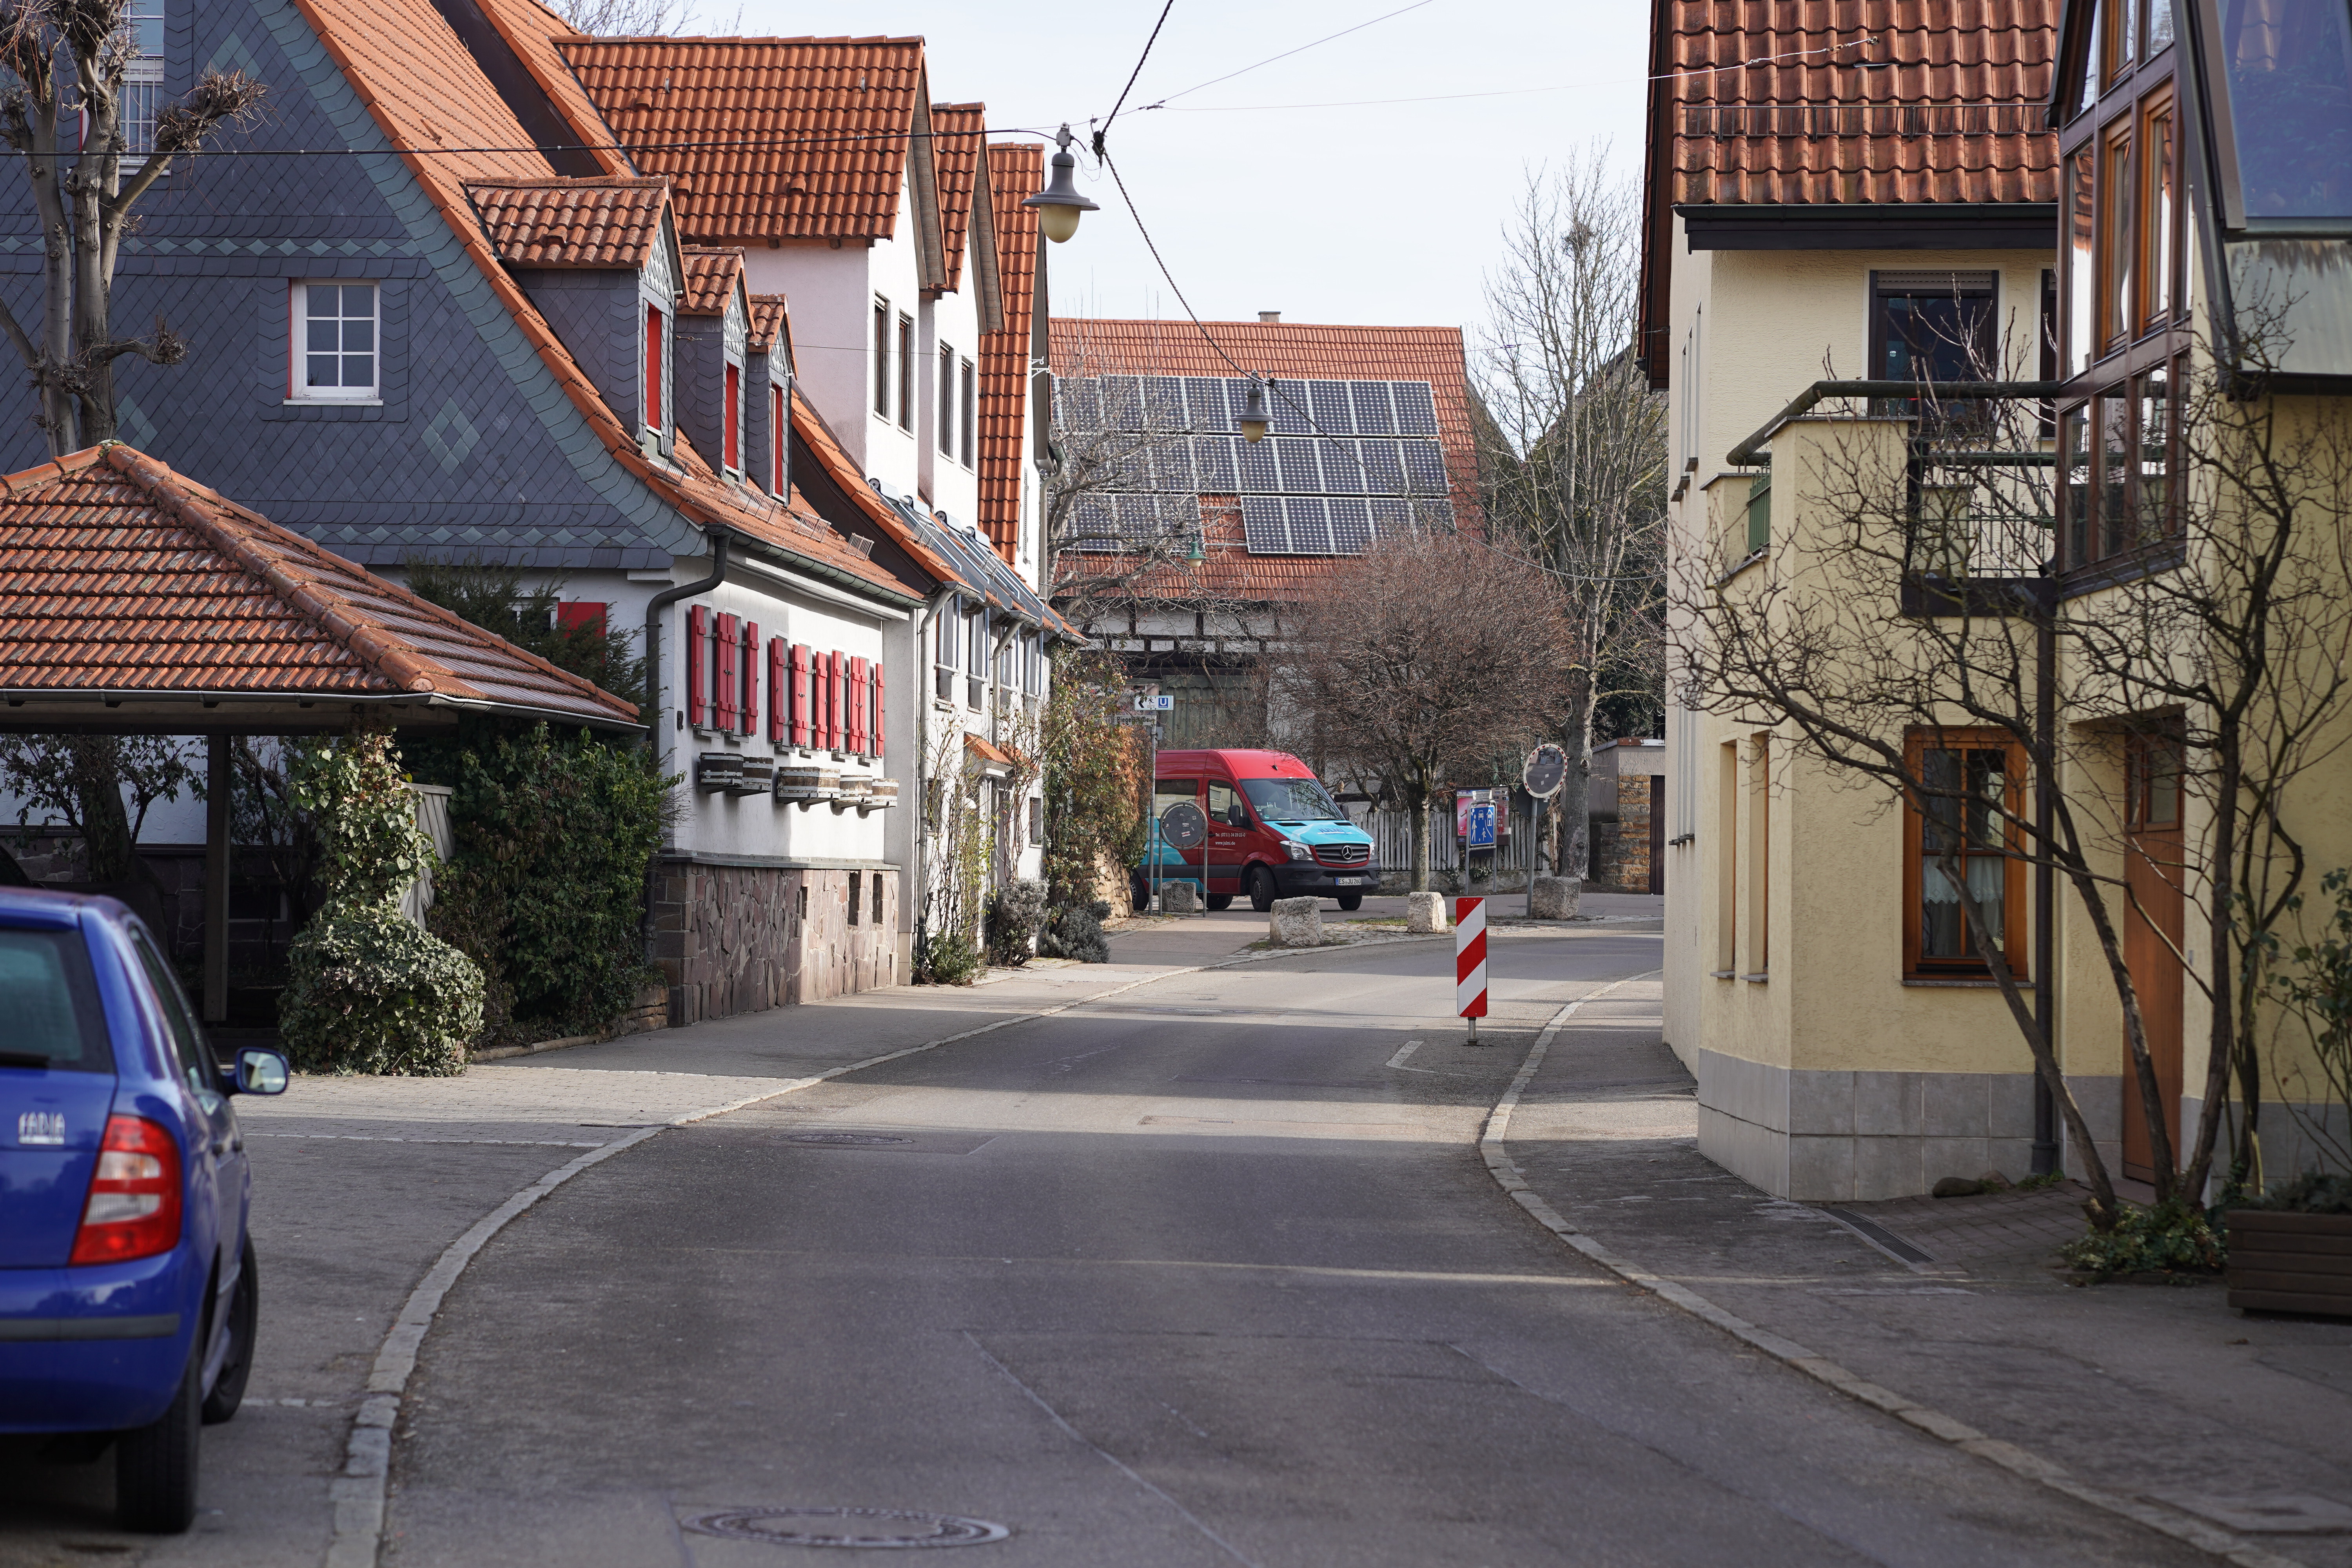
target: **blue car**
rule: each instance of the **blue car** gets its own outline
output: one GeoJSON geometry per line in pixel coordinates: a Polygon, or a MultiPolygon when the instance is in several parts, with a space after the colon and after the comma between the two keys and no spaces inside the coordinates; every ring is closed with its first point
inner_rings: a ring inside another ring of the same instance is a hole
{"type": "Polygon", "coordinates": [[[95,1458],[110,1440],[116,1458],[118,1521],[127,1530],[184,1531],[195,1513],[200,1425],[227,1421],[239,1406],[254,1355],[259,1280],[247,1226],[250,1174],[230,1096],[284,1091],[288,1062],[275,1050],[243,1048],[232,1071],[221,1069],[172,970],[143,922],[113,899],[0,887],[0,1434],[58,1434],[47,1451],[61,1458],[95,1458]]]}

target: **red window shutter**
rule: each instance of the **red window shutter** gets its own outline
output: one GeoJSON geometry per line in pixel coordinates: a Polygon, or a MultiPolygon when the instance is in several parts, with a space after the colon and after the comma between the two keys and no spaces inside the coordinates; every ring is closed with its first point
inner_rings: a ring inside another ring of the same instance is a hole
{"type": "Polygon", "coordinates": [[[740,439],[740,386],[739,367],[730,363],[725,368],[723,452],[725,468],[738,469],[741,468],[740,439]]]}
{"type": "Polygon", "coordinates": [[[561,602],[556,608],[557,626],[562,628],[591,628],[600,630],[605,626],[608,606],[602,602],[561,602]]]}
{"type": "Polygon", "coordinates": [[[839,750],[841,745],[839,699],[837,678],[837,655],[829,651],[819,655],[818,682],[822,694],[819,700],[818,726],[820,732],[820,747],[828,750],[839,750]]]}
{"type": "Polygon", "coordinates": [[[811,746],[812,688],[811,651],[807,645],[793,645],[790,650],[790,661],[792,686],[791,743],[798,748],[811,746]]]}
{"type": "Polygon", "coordinates": [[[832,717],[834,749],[845,749],[847,742],[849,689],[849,658],[845,654],[836,650],[834,656],[832,717]]]}
{"type": "Polygon", "coordinates": [[[877,659],[871,668],[872,699],[872,722],[871,752],[878,760],[883,756],[887,731],[885,718],[885,682],[883,663],[877,659]]]}
{"type": "Polygon", "coordinates": [[[658,435],[664,432],[663,387],[667,360],[664,316],[658,306],[647,305],[646,324],[644,405],[646,428],[658,435]]]}
{"type": "Polygon", "coordinates": [[[848,750],[860,755],[866,752],[866,659],[853,657],[850,661],[848,710],[847,713],[848,750]]]}
{"type": "Polygon", "coordinates": [[[784,390],[779,387],[772,389],[772,464],[770,480],[772,492],[781,499],[788,498],[789,485],[786,453],[788,437],[787,404],[784,390]]]}
{"type": "Polygon", "coordinates": [[[710,612],[706,605],[693,605],[688,613],[687,662],[687,706],[689,724],[705,728],[710,723],[710,710],[708,691],[709,680],[708,650],[710,635],[710,612]]]}
{"type": "Polygon", "coordinates": [[[743,627],[740,660],[741,667],[740,680],[742,701],[740,732],[747,736],[756,736],[759,727],[761,674],[759,659],[761,641],[758,624],[747,621],[743,627]]]}
{"type": "Polygon", "coordinates": [[[767,647],[767,671],[769,709],[768,737],[772,743],[789,743],[790,678],[788,647],[782,638],[770,638],[767,647]]]}
{"type": "Polygon", "coordinates": [[[740,626],[738,616],[721,613],[717,617],[717,657],[715,669],[716,724],[720,730],[732,730],[737,727],[740,691],[740,626]]]}

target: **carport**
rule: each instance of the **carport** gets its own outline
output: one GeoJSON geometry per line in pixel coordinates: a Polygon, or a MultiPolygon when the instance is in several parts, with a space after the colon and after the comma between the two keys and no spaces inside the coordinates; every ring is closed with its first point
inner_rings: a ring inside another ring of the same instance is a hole
{"type": "Polygon", "coordinates": [[[199,735],[207,738],[203,1016],[215,1024],[226,1018],[230,872],[230,739],[340,732],[365,723],[412,731],[452,729],[467,714],[641,732],[634,706],[347,562],[130,447],[117,444],[85,450],[0,479],[0,732],[199,735]]]}

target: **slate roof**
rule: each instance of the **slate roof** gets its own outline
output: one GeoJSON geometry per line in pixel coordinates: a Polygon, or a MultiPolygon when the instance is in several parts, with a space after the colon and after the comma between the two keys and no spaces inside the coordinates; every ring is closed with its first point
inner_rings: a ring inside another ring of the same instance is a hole
{"type": "Polygon", "coordinates": [[[1654,0],[1655,60],[1651,138],[1668,138],[1672,203],[2043,203],[2057,197],[2058,154],[2041,108],[2049,94],[2060,0],[1796,0],[1768,5],[1723,5],[1720,0],[1654,0]]]}
{"type": "Polygon", "coordinates": [[[911,37],[586,38],[574,36],[553,40],[585,90],[641,170],[673,176],[682,233],[699,242],[764,240],[773,237],[891,238],[914,132],[925,128],[923,40],[911,37]]]}
{"type": "Polygon", "coordinates": [[[1002,142],[988,147],[1003,327],[982,334],[980,346],[979,519],[982,531],[1001,555],[1011,562],[1018,549],[1022,473],[1028,458],[1025,414],[1028,410],[1032,323],[1041,243],[1034,209],[1022,207],[1022,200],[1044,188],[1045,147],[1040,143],[1002,142]]]}
{"type": "Polygon", "coordinates": [[[641,269],[661,237],[663,216],[668,203],[666,180],[625,176],[591,179],[541,178],[466,182],[464,187],[499,259],[511,266],[538,268],[641,269]]]}
{"type": "MultiPolygon", "coordinates": [[[[607,406],[574,358],[501,263],[467,196],[466,184],[513,179],[551,184],[553,173],[536,153],[433,153],[434,147],[521,147],[530,141],[428,0],[293,0],[488,285],[611,458],[692,524],[722,527],[869,591],[899,600],[921,597],[855,551],[833,531],[758,492],[720,480],[698,458],[675,469],[646,458],[633,431],[607,406]],[[453,129],[466,116],[474,116],[460,137],[453,129]]],[[[691,447],[681,437],[677,448],[690,457],[691,447]]]]}
{"type": "MultiPolygon", "coordinates": [[[[84,450],[0,479],[0,689],[12,696],[106,696],[135,714],[159,696],[203,697],[234,711],[248,711],[271,699],[340,700],[516,711],[609,728],[633,727],[638,711],[630,704],[362,569],[119,443],[84,450]]],[[[5,718],[58,710],[34,697],[5,718]]]]}
{"type": "Polygon", "coordinates": [[[683,247],[682,253],[684,278],[679,310],[683,315],[717,316],[725,314],[729,300],[744,274],[744,253],[739,248],[723,247],[683,247]]]}
{"type": "Polygon", "coordinates": [[[608,174],[632,174],[637,172],[572,72],[557,46],[557,39],[579,37],[573,26],[539,0],[474,0],[475,5],[517,55],[525,68],[573,133],[571,141],[589,149],[608,174]]]}
{"type": "Polygon", "coordinates": [[[984,143],[985,105],[979,103],[955,104],[931,104],[930,122],[945,258],[945,289],[951,292],[961,289],[967,235],[973,223],[975,189],[986,169],[988,151],[984,143]]]}

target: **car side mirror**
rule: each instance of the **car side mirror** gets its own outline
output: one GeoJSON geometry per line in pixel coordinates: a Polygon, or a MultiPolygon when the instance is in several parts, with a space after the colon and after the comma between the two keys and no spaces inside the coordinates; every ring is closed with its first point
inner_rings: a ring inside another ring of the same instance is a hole
{"type": "Polygon", "coordinates": [[[262,1095],[281,1095],[288,1087],[290,1075],[288,1058],[274,1048],[239,1047],[232,1074],[235,1092],[262,1095]]]}

